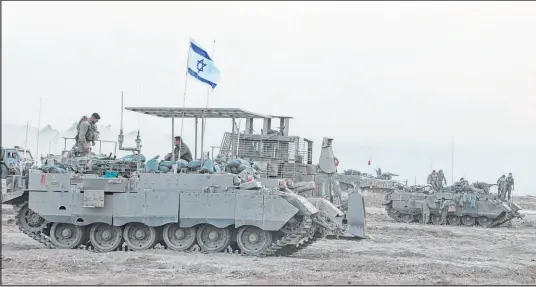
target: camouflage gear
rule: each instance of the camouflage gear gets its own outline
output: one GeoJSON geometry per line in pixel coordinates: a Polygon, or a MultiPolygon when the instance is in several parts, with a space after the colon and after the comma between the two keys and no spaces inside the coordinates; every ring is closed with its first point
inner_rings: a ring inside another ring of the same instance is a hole
{"type": "MultiPolygon", "coordinates": [[[[175,158],[172,160],[177,161],[179,157],[181,159],[190,162],[193,160],[192,154],[188,146],[182,142],[181,141],[180,148],[180,157],[179,154],[179,145],[175,145],[174,152],[175,158]]],[[[170,153],[166,155],[165,159],[167,160],[171,160],[172,154],[170,153]]]]}
{"type": "Polygon", "coordinates": [[[501,200],[504,200],[506,195],[506,178],[504,175],[500,177],[497,182],[498,188],[498,195],[501,200]]]}
{"type": "Polygon", "coordinates": [[[428,175],[427,180],[427,184],[428,184],[433,186],[435,178],[436,178],[436,175],[435,170],[430,174],[428,175]]]}
{"type": "Polygon", "coordinates": [[[99,133],[96,125],[90,121],[86,116],[82,117],[77,126],[77,134],[75,138],[76,143],[74,149],[81,155],[79,156],[84,156],[90,153],[90,142],[94,147],[95,142],[98,138],[99,133]]]}
{"type": "Polygon", "coordinates": [[[511,193],[513,189],[514,185],[514,180],[512,175],[510,174],[505,180],[505,192],[507,196],[507,197],[509,201],[511,197],[511,193]]]}
{"type": "Polygon", "coordinates": [[[428,176],[427,183],[431,185],[433,190],[438,190],[437,181],[437,174],[434,169],[434,171],[428,176]]]}
{"type": "Polygon", "coordinates": [[[441,170],[437,174],[436,182],[436,186],[440,191],[443,187],[443,182],[446,186],[447,183],[446,178],[441,170]]]}

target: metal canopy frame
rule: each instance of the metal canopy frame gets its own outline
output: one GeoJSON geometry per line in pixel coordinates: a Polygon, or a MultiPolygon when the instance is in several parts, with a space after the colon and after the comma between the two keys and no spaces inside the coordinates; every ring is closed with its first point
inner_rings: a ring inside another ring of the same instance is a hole
{"type": "Polygon", "coordinates": [[[272,118],[271,116],[268,116],[250,112],[241,109],[233,108],[172,108],[156,107],[152,108],[146,107],[125,107],[126,110],[142,113],[147,115],[151,115],[163,118],[182,118],[184,113],[184,118],[202,118],[203,116],[206,118],[233,118],[237,119],[248,118],[255,118],[259,119],[272,118]]]}
{"type": "MultiPolygon", "coordinates": [[[[197,145],[198,133],[198,119],[201,118],[224,119],[232,119],[232,134],[233,138],[235,134],[235,119],[259,119],[270,120],[276,116],[263,115],[236,108],[195,108],[161,107],[125,107],[124,109],[131,111],[163,118],[171,119],[172,123],[172,158],[175,157],[174,147],[175,127],[175,118],[191,118],[195,119],[195,154],[194,158],[197,159],[197,151],[198,143],[197,145]]],[[[234,141],[232,141],[231,158],[234,158],[234,141]]],[[[292,117],[277,117],[282,118],[292,119],[292,117]]],[[[202,130],[204,130],[204,123],[202,120],[202,130]]],[[[202,134],[201,144],[203,145],[203,136],[202,134]]],[[[202,153],[201,158],[205,157],[202,153]]]]}

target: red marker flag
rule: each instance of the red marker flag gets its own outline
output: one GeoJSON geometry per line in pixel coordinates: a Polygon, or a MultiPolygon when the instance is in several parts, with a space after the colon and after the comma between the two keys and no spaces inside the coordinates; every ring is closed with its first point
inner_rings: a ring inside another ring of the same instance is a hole
{"type": "Polygon", "coordinates": [[[368,166],[372,165],[371,164],[371,160],[368,161],[368,166]]]}

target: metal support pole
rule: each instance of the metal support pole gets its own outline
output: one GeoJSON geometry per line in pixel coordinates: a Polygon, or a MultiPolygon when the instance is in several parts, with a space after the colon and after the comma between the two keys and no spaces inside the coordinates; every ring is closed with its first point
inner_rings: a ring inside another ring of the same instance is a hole
{"type": "Polygon", "coordinates": [[[213,158],[214,152],[214,146],[211,146],[211,154],[212,158],[210,159],[214,160],[214,156],[213,158]]]}
{"type": "Polygon", "coordinates": [[[451,185],[455,184],[454,183],[454,136],[452,136],[452,140],[451,155],[451,174],[452,172],[451,179],[451,185]]]}
{"type": "MultiPolygon", "coordinates": [[[[203,165],[205,157],[204,156],[204,138],[205,134],[206,122],[205,111],[203,111],[202,116],[202,122],[201,141],[201,165],[203,165]]],[[[211,90],[208,86],[207,88],[206,107],[205,107],[208,111],[209,101],[209,97],[211,90]]],[[[212,59],[212,61],[214,61],[215,43],[215,39],[213,42],[212,59]]]]}
{"type": "Polygon", "coordinates": [[[195,117],[195,149],[194,147],[195,153],[194,151],[195,155],[194,160],[197,159],[197,155],[198,141],[198,117],[195,117]]]}
{"type": "Polygon", "coordinates": [[[233,116],[232,121],[232,129],[231,146],[231,159],[234,159],[235,145],[235,119],[233,116]]]}
{"type": "Polygon", "coordinates": [[[171,161],[174,161],[175,155],[175,151],[174,153],[175,147],[175,142],[174,144],[175,138],[175,118],[173,114],[172,119],[172,157],[171,161]]]}

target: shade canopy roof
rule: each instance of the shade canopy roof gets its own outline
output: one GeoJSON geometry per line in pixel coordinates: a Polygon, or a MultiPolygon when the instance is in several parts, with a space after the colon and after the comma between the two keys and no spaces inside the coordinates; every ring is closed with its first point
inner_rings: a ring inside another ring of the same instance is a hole
{"type": "Polygon", "coordinates": [[[183,117],[183,113],[185,118],[202,118],[203,116],[206,118],[272,118],[268,116],[250,112],[241,109],[233,108],[174,108],[152,107],[125,107],[126,110],[132,111],[163,118],[173,118],[171,117],[179,118],[183,117]]]}

